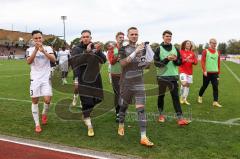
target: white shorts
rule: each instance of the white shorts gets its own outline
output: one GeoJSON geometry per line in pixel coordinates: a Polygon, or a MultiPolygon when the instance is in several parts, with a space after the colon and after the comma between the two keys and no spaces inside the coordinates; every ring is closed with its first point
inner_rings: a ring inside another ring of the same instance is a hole
{"type": "Polygon", "coordinates": [[[68,72],[68,61],[64,61],[66,62],[60,64],[60,68],[62,72],[68,72]]]}
{"type": "Polygon", "coordinates": [[[30,90],[30,95],[32,98],[46,96],[52,96],[52,87],[50,79],[49,81],[42,82],[40,81],[32,81],[31,79],[30,90]]]}
{"type": "Polygon", "coordinates": [[[193,76],[192,75],[188,75],[184,73],[180,73],[180,81],[182,82],[193,83],[193,76]]]}

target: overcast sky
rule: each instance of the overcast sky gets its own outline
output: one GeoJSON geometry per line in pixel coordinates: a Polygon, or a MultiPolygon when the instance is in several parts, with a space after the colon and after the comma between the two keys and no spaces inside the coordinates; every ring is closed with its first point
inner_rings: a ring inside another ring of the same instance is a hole
{"type": "Polygon", "coordinates": [[[40,28],[45,34],[63,35],[63,26],[60,16],[67,15],[66,26],[66,37],[68,42],[79,36],[82,29],[91,29],[94,41],[103,41],[114,40],[116,32],[121,31],[125,32],[131,26],[139,27],[140,41],[162,42],[162,32],[167,29],[173,31],[173,43],[180,43],[184,40],[189,39],[197,44],[207,42],[209,38],[214,37],[220,42],[225,42],[231,39],[240,39],[240,0],[153,0],[41,0],[37,1],[31,0],[0,0],[0,28],[11,30],[12,26],[14,30],[31,32],[32,30],[40,28]]]}

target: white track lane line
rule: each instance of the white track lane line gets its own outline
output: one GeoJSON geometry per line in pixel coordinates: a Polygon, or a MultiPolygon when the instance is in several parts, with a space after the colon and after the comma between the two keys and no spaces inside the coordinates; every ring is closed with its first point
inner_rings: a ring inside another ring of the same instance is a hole
{"type": "Polygon", "coordinates": [[[0,137],[1,142],[2,141],[18,144],[26,146],[34,147],[35,148],[39,148],[52,151],[60,152],[70,154],[83,156],[82,157],[86,156],[85,157],[97,158],[102,159],[107,159],[106,157],[96,156],[98,155],[93,155],[85,153],[77,152],[69,150],[62,149],[64,148],[60,146],[62,148],[60,149],[61,148],[56,148],[56,146],[53,147],[49,145],[48,146],[44,146],[39,144],[40,145],[25,142],[23,141],[16,141],[12,139],[10,140],[11,139],[6,139],[2,137],[0,137]]]}

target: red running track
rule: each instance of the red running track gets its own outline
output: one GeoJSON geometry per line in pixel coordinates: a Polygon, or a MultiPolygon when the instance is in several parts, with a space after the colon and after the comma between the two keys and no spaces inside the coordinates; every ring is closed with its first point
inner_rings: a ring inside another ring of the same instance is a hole
{"type": "Polygon", "coordinates": [[[50,150],[35,147],[27,146],[19,144],[4,141],[0,141],[0,159],[94,159],[90,157],[76,155],[67,153],[50,150]]]}

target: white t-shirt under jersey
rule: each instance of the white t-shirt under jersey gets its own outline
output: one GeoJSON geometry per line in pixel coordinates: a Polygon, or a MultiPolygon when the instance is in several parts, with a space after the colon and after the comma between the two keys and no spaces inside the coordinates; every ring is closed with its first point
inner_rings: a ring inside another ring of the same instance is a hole
{"type": "Polygon", "coordinates": [[[64,50],[66,51],[60,51],[58,52],[58,56],[59,64],[61,64],[68,60],[68,56],[70,56],[70,51],[68,50],[64,50]]]}
{"type": "MultiPolygon", "coordinates": [[[[44,82],[45,81],[49,81],[51,69],[50,65],[50,61],[42,52],[38,51],[34,60],[31,64],[31,69],[30,76],[31,80],[36,81],[40,81],[44,82]]],[[[47,53],[52,54],[53,52],[52,48],[49,46],[43,46],[44,49],[47,53]]],[[[27,53],[28,57],[32,54],[35,48],[36,47],[31,47],[27,49],[27,53]]]]}

